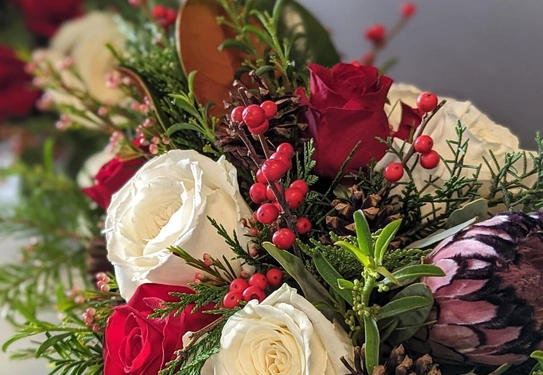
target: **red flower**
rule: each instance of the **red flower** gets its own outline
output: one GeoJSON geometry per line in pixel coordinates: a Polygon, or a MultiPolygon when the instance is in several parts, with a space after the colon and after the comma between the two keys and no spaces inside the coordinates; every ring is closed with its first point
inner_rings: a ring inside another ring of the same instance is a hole
{"type": "MultiPolygon", "coordinates": [[[[193,293],[191,289],[187,287],[158,284],[144,284],[139,286],[134,295],[127,304],[116,308],[109,320],[105,331],[104,354],[105,366],[104,375],[118,375],[125,374],[138,375],[157,374],[173,356],[175,351],[182,348],[182,336],[189,331],[195,332],[203,328],[215,320],[219,315],[203,314],[202,310],[192,313],[194,305],[190,305],[182,312],[175,317],[173,313],[164,319],[148,319],[149,315],[164,302],[172,302],[178,299],[169,295],[170,292],[193,293]]],[[[212,304],[203,308],[208,309],[213,308],[212,304]]]]}
{"type": "Polygon", "coordinates": [[[0,44],[0,96],[3,100],[0,100],[0,122],[9,117],[21,117],[27,115],[33,108],[35,103],[40,93],[34,89],[31,84],[31,77],[24,71],[25,64],[17,57],[15,52],[12,48],[0,44]]]}
{"type": "MultiPolygon", "coordinates": [[[[384,107],[389,89],[392,83],[391,79],[385,76],[379,76],[377,68],[366,66],[357,66],[350,64],[338,64],[330,70],[315,64],[309,64],[311,96],[309,103],[309,110],[306,115],[309,125],[310,136],[314,138],[316,151],[314,157],[317,163],[315,171],[321,177],[334,178],[351,151],[360,142],[355,154],[347,166],[346,171],[355,171],[368,165],[372,159],[378,160],[385,154],[387,147],[375,138],[379,137],[385,140],[389,135],[389,126],[384,107]]],[[[302,96],[302,102],[306,100],[302,90],[298,89],[296,93],[302,96]]]]}
{"type": "Polygon", "coordinates": [[[84,188],[83,191],[94,201],[101,207],[106,210],[110,204],[112,195],[118,191],[136,172],[145,162],[145,159],[141,158],[124,161],[118,158],[114,158],[102,166],[100,170],[95,177],[96,182],[94,186],[88,188],[84,188]]]}
{"type": "Polygon", "coordinates": [[[50,37],[54,35],[58,28],[63,22],[76,17],[82,14],[82,0],[50,0],[46,1],[42,0],[15,0],[22,11],[28,28],[33,32],[38,35],[46,37],[50,37]]]}

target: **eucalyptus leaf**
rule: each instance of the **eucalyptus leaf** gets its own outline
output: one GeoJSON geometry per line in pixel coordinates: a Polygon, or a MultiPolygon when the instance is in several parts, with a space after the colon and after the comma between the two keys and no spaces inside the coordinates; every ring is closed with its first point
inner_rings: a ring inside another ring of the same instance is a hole
{"type": "Polygon", "coordinates": [[[378,319],[385,319],[393,317],[418,309],[430,306],[433,304],[433,300],[430,300],[425,297],[413,295],[414,296],[408,296],[393,300],[388,303],[382,307],[379,311],[378,319]]]}
{"type": "Polygon", "coordinates": [[[396,345],[412,337],[418,330],[421,326],[425,324],[433,304],[433,296],[431,291],[424,283],[415,283],[406,287],[393,297],[392,301],[411,296],[420,296],[426,298],[429,302],[428,306],[413,310],[402,314],[397,317],[399,322],[396,330],[389,336],[389,341],[392,345],[396,345]],[[406,328],[410,328],[398,330],[400,328],[406,328]]]}
{"type": "Polygon", "coordinates": [[[322,255],[318,250],[313,256],[313,261],[317,270],[326,283],[333,289],[346,301],[351,305],[353,304],[353,299],[351,291],[340,287],[337,280],[343,279],[341,275],[322,255]]]}
{"type": "Polygon", "coordinates": [[[471,219],[475,218],[479,221],[487,219],[489,217],[488,212],[488,202],[485,198],[481,198],[468,203],[462,207],[452,212],[449,217],[447,221],[447,226],[452,227],[465,222],[471,219]]]}
{"type": "Polygon", "coordinates": [[[478,219],[474,218],[460,224],[459,224],[449,229],[431,235],[423,239],[414,242],[410,244],[405,248],[409,249],[413,248],[416,249],[422,249],[428,247],[449,237],[459,232],[474,223],[478,219]]]}
{"type": "Polygon", "coordinates": [[[367,372],[372,375],[374,367],[379,364],[380,339],[380,335],[376,320],[372,316],[368,316],[364,315],[363,322],[364,320],[365,342],[365,361],[367,372]]]}
{"type": "Polygon", "coordinates": [[[302,261],[297,257],[286,251],[279,249],[269,242],[264,242],[262,245],[273,258],[276,259],[288,274],[293,277],[300,287],[306,299],[311,302],[324,302],[330,305],[334,305],[332,299],[328,292],[315,278],[306,268],[302,261]]]}
{"type": "Polygon", "coordinates": [[[385,254],[391,241],[393,240],[403,220],[399,219],[393,221],[386,226],[381,232],[378,237],[375,244],[375,257],[379,265],[381,265],[385,254]]]}

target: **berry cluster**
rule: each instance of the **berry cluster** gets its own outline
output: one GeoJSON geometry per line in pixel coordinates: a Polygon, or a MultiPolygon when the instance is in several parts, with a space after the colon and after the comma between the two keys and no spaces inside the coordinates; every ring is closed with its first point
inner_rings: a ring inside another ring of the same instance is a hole
{"type": "Polygon", "coordinates": [[[88,308],[82,315],[85,325],[93,330],[93,332],[97,333],[101,331],[101,328],[98,322],[100,320],[100,316],[96,313],[96,309],[92,308],[88,308]]]}
{"type": "Polygon", "coordinates": [[[280,269],[272,268],[265,275],[260,273],[255,273],[247,280],[243,278],[234,279],[230,284],[229,291],[225,296],[223,300],[223,306],[230,309],[239,306],[239,302],[243,301],[247,302],[253,299],[257,299],[260,304],[266,297],[266,290],[270,291],[277,288],[281,285],[283,278],[283,273],[280,269]]]}
{"type": "Polygon", "coordinates": [[[246,125],[250,133],[254,135],[263,135],[269,128],[269,120],[273,119],[278,112],[278,108],[275,102],[268,100],[263,102],[259,105],[255,104],[251,104],[245,107],[243,106],[238,106],[233,109],[231,113],[231,120],[241,125],[246,125]]]}
{"type": "MultiPolygon", "coordinates": [[[[433,148],[434,143],[432,138],[428,135],[420,135],[414,140],[413,147],[414,151],[420,154],[419,162],[422,167],[426,169],[433,169],[439,164],[440,158],[438,153],[433,148]]],[[[417,99],[417,105],[418,109],[426,113],[433,112],[438,107],[438,99],[436,95],[430,92],[422,92],[417,99]]],[[[385,179],[391,183],[399,181],[404,176],[404,166],[406,161],[402,162],[397,162],[389,164],[385,169],[383,173],[385,179]]]]}
{"type": "Polygon", "coordinates": [[[166,27],[170,26],[171,24],[175,23],[177,16],[177,11],[174,9],[165,7],[165,6],[156,4],[152,10],[152,16],[161,26],[166,27]]]}

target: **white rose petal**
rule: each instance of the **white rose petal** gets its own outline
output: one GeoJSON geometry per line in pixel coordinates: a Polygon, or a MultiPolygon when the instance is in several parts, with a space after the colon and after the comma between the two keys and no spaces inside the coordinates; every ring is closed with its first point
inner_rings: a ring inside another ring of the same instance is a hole
{"type": "MultiPolygon", "coordinates": [[[[150,282],[174,285],[184,285],[194,280],[195,269],[187,265],[181,258],[172,255],[168,247],[179,246],[196,258],[201,260],[205,252],[216,258],[222,259],[223,254],[230,261],[233,257],[232,251],[208,220],[208,216],[214,219],[230,233],[235,230],[242,245],[246,245],[248,241],[239,219],[251,216],[250,210],[239,193],[235,168],[223,158],[216,162],[191,150],[174,150],[153,159],[146,163],[125,186],[114,195],[108,209],[105,227],[109,259],[114,265],[122,296],[128,301],[139,284],[150,282]]],[[[230,262],[235,269],[240,269],[240,260],[230,262]]]]}
{"type": "Polygon", "coordinates": [[[280,375],[337,375],[347,371],[339,358],[352,359],[353,348],[347,333],[330,322],[308,301],[297,293],[296,290],[285,284],[259,304],[253,299],[244,308],[228,319],[222,331],[220,352],[212,357],[216,375],[263,375],[267,374],[280,375]]]}
{"type": "MultiPolygon", "coordinates": [[[[464,159],[464,165],[482,166],[477,179],[484,184],[479,192],[484,197],[488,192],[488,187],[491,176],[491,172],[482,159],[491,160],[491,151],[500,163],[504,162],[506,153],[520,152],[518,138],[511,133],[508,129],[495,123],[469,102],[461,102],[453,99],[439,97],[447,100],[446,104],[440,109],[427,125],[424,134],[430,135],[434,142],[434,150],[445,159],[453,159],[454,155],[446,140],[457,140],[456,127],[459,121],[466,130],[463,135],[463,141],[469,140],[467,153],[464,159]]],[[[422,91],[413,86],[404,84],[393,84],[388,96],[390,103],[385,109],[393,127],[397,128],[401,114],[401,106],[396,104],[400,100],[410,106],[415,107],[417,98],[422,91]]],[[[423,187],[430,176],[440,178],[435,183],[440,186],[450,179],[450,174],[442,161],[437,167],[431,170],[426,170],[418,164],[413,170],[413,180],[419,189],[423,187]]],[[[389,164],[399,160],[392,154],[388,153],[376,165],[376,169],[383,169],[389,164]]],[[[463,168],[461,175],[470,178],[474,175],[475,170],[471,168],[463,168]]],[[[398,139],[394,139],[394,149],[400,149],[405,141],[398,139]]],[[[426,188],[425,193],[432,193],[435,188],[426,188]]],[[[524,183],[531,185],[535,180],[528,179],[524,183]]],[[[528,157],[528,168],[532,167],[533,163],[528,157]]],[[[430,207],[423,207],[423,213],[430,211],[430,207]]],[[[405,174],[402,181],[408,180],[407,174],[405,174]]],[[[518,163],[519,168],[522,164],[522,158],[518,163]]],[[[398,187],[398,192],[402,189],[398,187]]]]}

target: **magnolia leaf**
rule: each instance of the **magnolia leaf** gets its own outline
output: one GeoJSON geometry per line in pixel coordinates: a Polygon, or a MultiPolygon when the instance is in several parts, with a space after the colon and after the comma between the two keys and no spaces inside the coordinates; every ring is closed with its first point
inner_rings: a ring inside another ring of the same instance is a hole
{"type": "Polygon", "coordinates": [[[449,217],[447,221],[447,226],[452,227],[465,222],[471,219],[475,218],[479,221],[487,219],[489,217],[488,212],[488,202],[485,198],[481,198],[468,203],[462,207],[452,212],[449,217]]]}
{"type": "Polygon", "coordinates": [[[433,304],[433,301],[428,299],[423,296],[418,296],[414,295],[412,296],[408,296],[393,300],[388,303],[382,307],[379,311],[378,319],[385,319],[393,317],[418,309],[430,306],[433,304]]]}
{"type": "Polygon", "coordinates": [[[416,249],[422,249],[428,247],[449,237],[459,232],[475,222],[478,219],[474,218],[461,224],[459,224],[449,229],[431,235],[423,239],[414,242],[410,244],[405,248],[409,249],[413,248],[416,249]]]}
{"type": "Polygon", "coordinates": [[[373,257],[373,243],[370,230],[369,225],[366,218],[364,214],[361,210],[357,210],[353,216],[355,224],[356,234],[360,251],[367,257],[373,257]]]}
{"type": "Polygon", "coordinates": [[[311,302],[324,302],[333,306],[332,298],[328,292],[305,267],[303,263],[299,258],[288,252],[279,249],[269,242],[264,242],[262,245],[273,258],[278,261],[283,268],[289,275],[293,277],[300,287],[306,299],[311,302]]]}
{"type": "MultiPolygon", "coordinates": [[[[186,0],[180,11],[180,15],[176,27],[176,41],[179,58],[185,74],[195,71],[200,72],[195,76],[194,93],[198,102],[204,105],[211,101],[217,104],[222,104],[224,100],[228,100],[236,71],[241,65],[246,55],[240,48],[224,48],[220,51],[219,46],[225,47],[224,43],[228,40],[235,40],[235,32],[231,27],[217,24],[217,17],[223,17],[228,18],[223,8],[214,0],[186,0]]],[[[214,105],[210,110],[211,115],[218,117],[226,113],[226,110],[219,105],[214,105]]]]}
{"type": "Polygon", "coordinates": [[[365,360],[366,368],[369,374],[373,374],[373,368],[379,364],[380,335],[376,320],[372,316],[368,316],[364,315],[363,322],[364,320],[365,342],[365,360]]]}
{"type": "Polygon", "coordinates": [[[393,221],[386,226],[381,232],[378,237],[375,244],[375,256],[379,265],[381,265],[385,254],[391,241],[393,240],[403,220],[399,219],[393,221]]]}
{"type": "Polygon", "coordinates": [[[398,323],[397,329],[389,336],[389,342],[393,345],[399,344],[413,336],[426,321],[433,305],[433,296],[431,291],[424,283],[416,283],[408,286],[395,295],[391,302],[406,297],[414,296],[423,297],[428,301],[426,306],[397,315],[398,323]],[[398,330],[399,328],[410,328],[398,330]]]}
{"type": "Polygon", "coordinates": [[[342,297],[346,301],[351,305],[353,304],[353,299],[351,290],[346,289],[341,287],[337,282],[343,277],[339,273],[322,255],[318,250],[313,256],[313,261],[317,270],[326,283],[342,297]]]}

